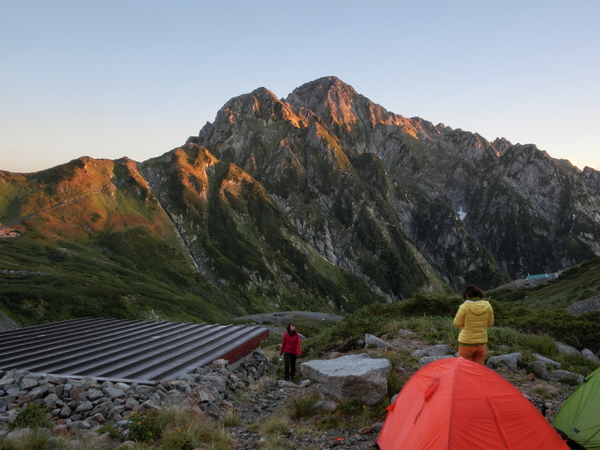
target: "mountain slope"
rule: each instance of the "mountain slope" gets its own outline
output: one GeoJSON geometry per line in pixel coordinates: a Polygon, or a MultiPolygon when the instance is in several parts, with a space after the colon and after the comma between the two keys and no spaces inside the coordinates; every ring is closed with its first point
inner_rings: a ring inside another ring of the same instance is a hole
{"type": "Polygon", "coordinates": [[[297,115],[266,89],[259,89],[250,94],[232,99],[219,113],[214,123],[204,127],[198,139],[190,140],[205,147],[219,158],[232,161],[260,182],[307,240],[329,261],[366,279],[374,290],[391,299],[406,297],[417,291],[439,291],[446,288],[408,236],[388,200],[390,189],[385,171],[379,160],[367,154],[345,154],[337,137],[316,116],[302,113],[297,115]]]}
{"type": "Polygon", "coordinates": [[[327,262],[301,237],[256,181],[232,164],[219,161],[199,146],[189,146],[186,150],[178,149],[142,164],[127,160],[112,161],[83,158],[55,168],[29,175],[1,173],[0,189],[4,203],[1,218],[5,235],[18,234],[16,238],[0,239],[1,304],[6,313],[26,324],[77,317],[82,315],[217,321],[245,314],[283,309],[309,309],[344,312],[381,299],[369,289],[362,279],[327,262]]]}
{"type": "Polygon", "coordinates": [[[334,76],[303,84],[282,100],[264,88],[230,99],[210,122],[180,147],[144,162],[96,160],[86,157],[35,174],[0,173],[0,292],[5,311],[17,307],[19,316],[31,321],[119,311],[128,316],[147,316],[214,321],[257,312],[300,309],[341,313],[355,310],[366,304],[408,298],[417,293],[445,293],[473,283],[487,290],[528,274],[560,271],[600,254],[600,174],[589,167],[582,171],[537,149],[534,145],[514,145],[502,138],[491,142],[477,134],[398,115],[374,103],[334,76]]]}
{"type": "Polygon", "coordinates": [[[377,155],[387,169],[392,185],[403,185],[411,194],[410,199],[419,198],[421,204],[395,208],[398,216],[407,215],[406,227],[421,249],[438,270],[448,276],[452,285],[458,287],[472,265],[482,268],[494,262],[484,257],[485,253],[477,243],[485,247],[493,256],[502,272],[514,278],[533,273],[553,272],[588,259],[600,253],[600,199],[596,193],[598,172],[587,168],[584,173],[563,161],[553,159],[533,146],[512,145],[506,139],[490,143],[479,135],[432,124],[420,119],[409,119],[393,114],[374,104],[333,76],[309,83],[296,89],[287,99],[294,110],[315,112],[335,132],[343,148],[377,155]],[[449,210],[449,217],[444,222],[442,236],[426,229],[431,216],[421,212],[431,209],[438,211],[449,210]],[[456,270],[448,270],[449,258],[443,264],[439,259],[440,248],[443,255],[452,254],[456,270]],[[465,211],[464,229],[458,218],[457,211],[465,211]],[[452,242],[443,242],[453,235],[452,242]],[[462,250],[457,252],[457,242],[462,250]]]}
{"type": "Polygon", "coordinates": [[[25,324],[89,315],[142,318],[164,317],[172,319],[196,320],[200,317],[214,321],[227,317],[220,310],[229,300],[197,275],[191,259],[181,244],[170,221],[152,195],[132,160],[111,161],[82,158],[49,170],[27,175],[0,173],[0,196],[4,202],[1,219],[5,227],[20,237],[0,239],[1,303],[5,311],[25,324]]]}
{"type": "Polygon", "coordinates": [[[180,232],[201,273],[221,290],[227,292],[249,312],[267,311],[284,307],[291,308],[345,311],[381,299],[372,293],[361,279],[327,262],[305,241],[256,180],[233,164],[218,160],[204,148],[192,144],[141,164],[141,169],[180,232]]]}

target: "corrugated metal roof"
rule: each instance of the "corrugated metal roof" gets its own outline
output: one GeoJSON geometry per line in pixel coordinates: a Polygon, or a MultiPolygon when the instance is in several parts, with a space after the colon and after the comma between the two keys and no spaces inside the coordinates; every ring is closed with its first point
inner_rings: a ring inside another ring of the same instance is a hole
{"type": "Polygon", "coordinates": [[[270,335],[268,329],[254,326],[217,325],[170,322],[155,322],[111,319],[83,318],[0,332],[0,369],[16,369],[39,373],[54,374],[69,377],[91,376],[99,379],[133,381],[152,383],[173,379],[219,359],[226,359],[232,363],[242,358],[258,347],[261,341],[270,335]]]}

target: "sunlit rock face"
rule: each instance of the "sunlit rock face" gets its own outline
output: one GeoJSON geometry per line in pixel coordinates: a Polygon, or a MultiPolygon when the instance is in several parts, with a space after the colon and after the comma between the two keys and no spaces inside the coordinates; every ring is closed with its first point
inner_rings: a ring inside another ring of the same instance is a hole
{"type": "MultiPolygon", "coordinates": [[[[200,133],[199,142],[221,158],[228,158],[255,176],[273,197],[301,233],[323,257],[381,287],[366,261],[381,261],[384,254],[402,259],[409,253],[425,273],[431,265],[454,289],[469,281],[491,286],[502,280],[504,274],[516,278],[532,273],[553,272],[599,254],[600,223],[599,172],[588,168],[582,172],[573,166],[552,158],[532,145],[514,145],[502,137],[491,142],[477,134],[395,114],[372,102],[335,77],[326,77],[304,84],[279,102],[270,91],[259,90],[228,102],[213,124],[207,124],[200,133]],[[376,246],[385,243],[383,251],[376,246]]],[[[393,270],[393,257],[386,270],[393,270]]]]}

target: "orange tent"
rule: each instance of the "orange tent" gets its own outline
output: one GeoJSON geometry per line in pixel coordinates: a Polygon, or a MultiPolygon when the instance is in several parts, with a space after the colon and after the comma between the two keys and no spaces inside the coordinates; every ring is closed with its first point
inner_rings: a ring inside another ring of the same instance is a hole
{"type": "Polygon", "coordinates": [[[498,374],[484,366],[459,357],[438,360],[428,364],[415,373],[402,389],[394,403],[388,408],[389,412],[377,441],[380,450],[501,450],[569,450],[568,446],[537,409],[513,386],[498,374]]]}

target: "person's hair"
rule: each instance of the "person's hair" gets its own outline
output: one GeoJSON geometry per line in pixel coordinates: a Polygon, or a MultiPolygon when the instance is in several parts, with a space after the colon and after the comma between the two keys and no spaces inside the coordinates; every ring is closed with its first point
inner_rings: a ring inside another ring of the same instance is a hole
{"type": "Polygon", "coordinates": [[[476,297],[479,298],[484,298],[484,292],[479,288],[474,285],[467,285],[464,289],[462,295],[464,300],[476,297]]]}
{"type": "Polygon", "coordinates": [[[293,324],[294,328],[295,326],[291,321],[289,324],[288,322],[287,328],[286,326],[288,334],[292,336],[293,335],[296,333],[296,330],[293,331],[293,333],[290,329],[293,324]]]}

